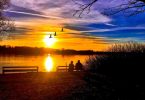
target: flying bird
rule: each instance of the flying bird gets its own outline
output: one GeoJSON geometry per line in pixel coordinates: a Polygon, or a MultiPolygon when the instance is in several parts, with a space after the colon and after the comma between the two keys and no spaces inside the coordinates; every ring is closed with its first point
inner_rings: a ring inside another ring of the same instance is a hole
{"type": "Polygon", "coordinates": [[[62,28],[61,32],[63,32],[65,30],[62,28]]]}
{"type": "Polygon", "coordinates": [[[56,36],[57,35],[55,31],[54,36],[56,36]]]}
{"type": "Polygon", "coordinates": [[[52,38],[52,34],[51,33],[49,38],[52,38]]]}

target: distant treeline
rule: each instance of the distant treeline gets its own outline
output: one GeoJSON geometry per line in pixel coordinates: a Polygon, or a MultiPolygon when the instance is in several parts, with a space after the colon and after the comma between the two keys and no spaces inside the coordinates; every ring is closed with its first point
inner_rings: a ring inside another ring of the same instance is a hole
{"type": "Polygon", "coordinates": [[[14,46],[16,47],[8,46],[0,46],[0,55],[37,55],[50,54],[54,54],[69,55],[90,55],[97,54],[101,54],[104,52],[96,52],[92,50],[79,50],[81,51],[66,49],[67,50],[63,49],[62,50],[56,49],[47,48],[39,47],[35,47],[19,46],[14,46]]]}
{"type": "Polygon", "coordinates": [[[142,53],[144,52],[145,54],[145,45],[143,44],[131,42],[127,42],[129,43],[120,44],[116,44],[112,45],[113,46],[107,49],[109,50],[105,51],[101,51],[85,50],[81,50],[65,49],[56,49],[40,47],[35,47],[19,46],[11,46],[3,45],[5,46],[0,46],[0,55],[36,55],[53,54],[70,55],[104,55],[121,54],[135,54],[135,53],[137,54],[142,52],[142,53]]]}

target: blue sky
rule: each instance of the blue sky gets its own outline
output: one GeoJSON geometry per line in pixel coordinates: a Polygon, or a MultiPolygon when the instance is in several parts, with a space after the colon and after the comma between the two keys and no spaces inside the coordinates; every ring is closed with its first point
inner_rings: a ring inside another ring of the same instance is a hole
{"type": "Polygon", "coordinates": [[[71,0],[23,0],[11,0],[11,5],[9,9],[5,10],[6,14],[14,19],[17,26],[29,31],[28,26],[32,24],[32,25],[41,24],[47,24],[55,26],[62,26],[65,28],[75,30],[81,33],[82,36],[90,36],[96,38],[98,37],[103,38],[109,43],[119,42],[130,41],[135,41],[144,42],[145,40],[145,13],[140,14],[133,16],[128,17],[121,13],[115,15],[109,16],[103,15],[101,12],[105,9],[113,7],[121,4],[125,2],[127,2],[127,0],[112,0],[110,3],[110,0],[101,0],[95,4],[92,8],[90,13],[88,14],[82,14],[82,18],[78,18],[77,16],[73,16],[74,12],[78,9],[78,5],[75,5],[73,1],[71,0]]]}

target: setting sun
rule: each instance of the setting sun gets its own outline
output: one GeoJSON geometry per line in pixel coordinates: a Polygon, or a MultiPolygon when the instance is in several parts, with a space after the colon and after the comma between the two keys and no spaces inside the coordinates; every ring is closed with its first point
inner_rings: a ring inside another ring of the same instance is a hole
{"type": "Polygon", "coordinates": [[[52,37],[54,38],[50,38],[49,36],[45,36],[43,40],[43,41],[47,47],[52,47],[55,43],[57,41],[56,38],[52,37]]]}

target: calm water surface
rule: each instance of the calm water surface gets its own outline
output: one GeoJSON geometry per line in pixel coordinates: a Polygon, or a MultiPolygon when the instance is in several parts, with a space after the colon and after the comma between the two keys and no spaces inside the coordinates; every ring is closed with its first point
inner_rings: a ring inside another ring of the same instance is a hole
{"type": "Polygon", "coordinates": [[[73,55],[69,56],[55,55],[46,55],[44,56],[0,56],[0,73],[2,73],[2,66],[39,66],[39,71],[42,72],[51,72],[56,71],[57,66],[64,66],[69,64],[72,59],[74,61],[74,65],[78,60],[81,60],[82,63],[85,64],[85,62],[89,57],[89,55],[73,55]]]}

